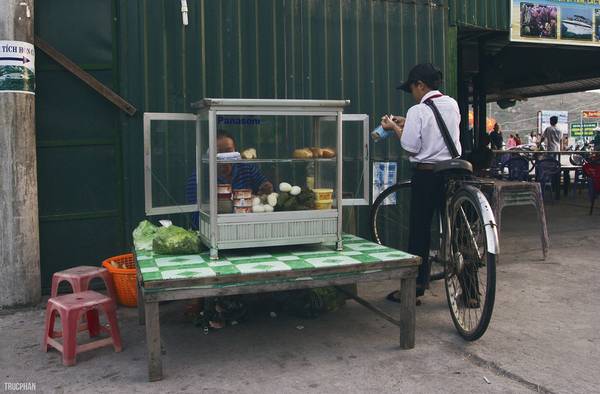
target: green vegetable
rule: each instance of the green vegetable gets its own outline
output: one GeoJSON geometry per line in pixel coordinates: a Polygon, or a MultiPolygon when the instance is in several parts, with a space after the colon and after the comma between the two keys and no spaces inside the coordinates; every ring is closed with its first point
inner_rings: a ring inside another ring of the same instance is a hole
{"type": "Polygon", "coordinates": [[[284,205],[290,198],[290,197],[289,193],[285,192],[281,192],[278,197],[277,201],[276,210],[279,211],[283,211],[284,209],[284,205]]]}
{"type": "Polygon", "coordinates": [[[150,222],[145,220],[139,223],[139,224],[133,232],[133,239],[136,250],[152,250],[153,240],[156,234],[158,227],[154,225],[150,222]]]}
{"type": "Polygon", "coordinates": [[[160,227],[157,231],[152,244],[154,252],[160,254],[174,255],[177,254],[189,254],[198,253],[200,250],[200,243],[197,232],[188,231],[180,227],[172,225],[168,227],[160,227]]]}
{"type": "Polygon", "coordinates": [[[298,204],[297,199],[292,197],[293,198],[289,198],[283,205],[283,210],[286,211],[295,211],[298,204]]]}

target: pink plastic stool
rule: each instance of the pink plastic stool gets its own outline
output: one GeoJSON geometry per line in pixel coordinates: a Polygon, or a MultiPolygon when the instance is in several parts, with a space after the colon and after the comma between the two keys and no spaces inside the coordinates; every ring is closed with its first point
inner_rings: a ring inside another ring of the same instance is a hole
{"type": "Polygon", "coordinates": [[[108,291],[109,296],[116,301],[116,296],[114,287],[111,276],[105,268],[90,266],[79,266],[54,273],[52,278],[51,293],[51,297],[56,297],[59,285],[62,281],[66,281],[70,283],[74,293],[76,293],[88,290],[90,281],[95,278],[101,278],[104,282],[108,291]]]}
{"type": "Polygon", "coordinates": [[[92,291],[84,291],[50,298],[48,302],[46,310],[45,329],[42,347],[44,352],[47,352],[50,346],[61,352],[63,357],[63,365],[70,366],[76,363],[76,354],[113,344],[115,352],[120,352],[122,347],[116,314],[116,305],[114,300],[102,294],[92,291]],[[101,339],[77,346],[77,332],[89,330],[90,338],[97,337],[101,332],[108,333],[110,337],[101,339]],[[104,312],[108,321],[108,325],[100,325],[99,318],[99,309],[104,312]],[[62,331],[54,331],[56,313],[60,318],[62,331]],[[79,323],[83,313],[87,318],[87,323],[79,323]],[[55,338],[63,338],[62,344],[55,338]]]}

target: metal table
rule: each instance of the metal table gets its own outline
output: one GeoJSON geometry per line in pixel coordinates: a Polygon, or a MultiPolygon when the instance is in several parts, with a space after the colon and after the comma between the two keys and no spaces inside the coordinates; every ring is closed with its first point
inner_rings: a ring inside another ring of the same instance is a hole
{"type": "Polygon", "coordinates": [[[401,290],[400,317],[398,321],[354,294],[351,298],[400,327],[400,348],[405,349],[414,348],[415,332],[416,279],[421,258],[350,235],[343,235],[344,249],[337,252],[335,245],[300,246],[257,250],[232,251],[224,254],[220,260],[211,260],[208,252],[196,255],[178,256],[159,256],[150,251],[135,251],[138,282],[138,311],[140,324],[146,324],[146,337],[148,352],[148,376],[150,381],[162,380],[163,375],[161,352],[159,313],[159,302],[168,301],[309,288],[355,284],[359,282],[399,279],[401,290]]]}

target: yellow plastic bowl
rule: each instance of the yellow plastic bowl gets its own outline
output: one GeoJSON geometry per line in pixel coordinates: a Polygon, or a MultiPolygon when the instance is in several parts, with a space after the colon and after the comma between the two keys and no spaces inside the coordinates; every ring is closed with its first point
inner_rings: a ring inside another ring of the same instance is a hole
{"type": "Polygon", "coordinates": [[[333,189],[327,188],[323,188],[321,189],[313,189],[314,194],[315,192],[315,197],[316,201],[331,201],[332,199],[333,193],[333,189]]]}
{"type": "Polygon", "coordinates": [[[322,210],[331,209],[332,207],[333,200],[329,199],[331,200],[315,201],[315,208],[318,210],[322,210]]]}

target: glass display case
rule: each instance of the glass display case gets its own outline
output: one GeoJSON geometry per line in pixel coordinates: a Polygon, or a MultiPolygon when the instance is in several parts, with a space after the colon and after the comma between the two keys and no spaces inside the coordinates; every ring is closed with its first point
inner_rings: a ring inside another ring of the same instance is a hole
{"type": "Polygon", "coordinates": [[[219,250],[244,248],[334,242],[342,248],[342,206],[347,205],[367,205],[369,198],[369,153],[368,146],[369,120],[367,115],[342,114],[349,102],[344,100],[208,99],[192,104],[197,114],[144,113],[145,192],[147,215],[190,213],[188,227],[197,228],[202,241],[211,251],[211,257],[217,258],[219,250]]]}

